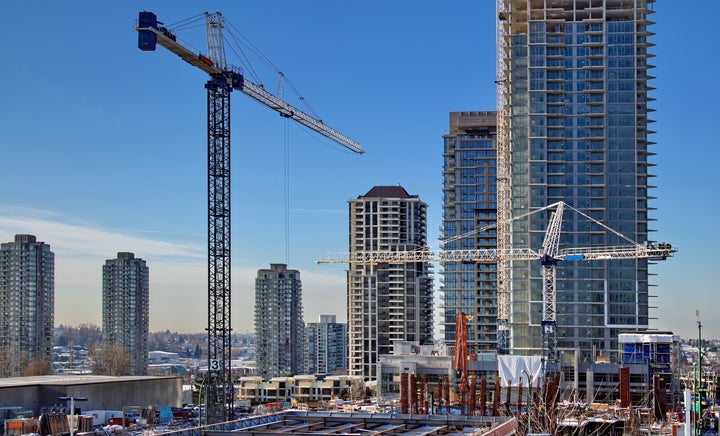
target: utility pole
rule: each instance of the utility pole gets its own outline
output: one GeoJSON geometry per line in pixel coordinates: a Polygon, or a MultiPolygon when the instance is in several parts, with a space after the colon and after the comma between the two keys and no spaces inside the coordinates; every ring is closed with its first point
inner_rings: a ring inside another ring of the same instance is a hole
{"type": "Polygon", "coordinates": [[[695,424],[695,436],[702,436],[702,400],[701,396],[703,391],[702,386],[702,344],[701,333],[702,325],[699,316],[700,311],[696,310],[698,333],[698,351],[697,374],[697,414],[695,424]]]}

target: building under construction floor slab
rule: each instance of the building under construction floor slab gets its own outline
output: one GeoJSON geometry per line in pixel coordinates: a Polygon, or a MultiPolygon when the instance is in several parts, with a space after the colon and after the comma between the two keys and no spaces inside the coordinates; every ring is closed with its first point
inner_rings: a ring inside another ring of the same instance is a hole
{"type": "Polygon", "coordinates": [[[498,436],[515,434],[518,424],[516,418],[500,417],[482,417],[458,415],[424,415],[314,412],[287,411],[271,415],[258,416],[224,424],[222,429],[204,429],[203,436],[238,436],[238,433],[255,436],[268,435],[308,435],[353,434],[372,435],[376,434],[406,436],[430,434],[437,435],[457,435],[498,436]]]}

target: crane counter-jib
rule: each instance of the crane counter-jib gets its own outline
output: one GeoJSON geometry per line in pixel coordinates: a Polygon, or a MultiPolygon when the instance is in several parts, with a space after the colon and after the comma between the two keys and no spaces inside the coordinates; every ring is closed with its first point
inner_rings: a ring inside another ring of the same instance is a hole
{"type": "Polygon", "coordinates": [[[165,48],[190,64],[200,69],[210,75],[219,74],[223,72],[220,68],[217,68],[209,58],[186,47],[181,43],[176,40],[175,36],[166,29],[162,27],[158,28],[157,24],[157,20],[152,17],[147,17],[146,13],[140,13],[140,19],[135,23],[134,27],[138,32],[138,48],[143,51],[155,51],[158,44],[165,48]]]}

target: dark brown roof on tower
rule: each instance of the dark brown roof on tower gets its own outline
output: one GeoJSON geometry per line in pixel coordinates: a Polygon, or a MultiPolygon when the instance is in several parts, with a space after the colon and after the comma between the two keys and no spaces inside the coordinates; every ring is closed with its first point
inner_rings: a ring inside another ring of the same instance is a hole
{"type": "Polygon", "coordinates": [[[357,198],[413,198],[417,196],[411,196],[403,187],[399,185],[393,186],[376,186],[374,187],[364,195],[357,198]]]}

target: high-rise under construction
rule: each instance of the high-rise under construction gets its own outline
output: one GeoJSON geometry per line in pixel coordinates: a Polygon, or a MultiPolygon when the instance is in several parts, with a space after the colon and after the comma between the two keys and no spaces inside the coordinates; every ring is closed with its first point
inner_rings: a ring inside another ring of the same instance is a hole
{"type": "MultiPolygon", "coordinates": [[[[515,217],[507,229],[499,228],[499,246],[541,248],[550,213],[525,214],[561,200],[606,225],[607,229],[575,213],[565,212],[560,243],[567,247],[608,247],[626,243],[615,231],[640,244],[650,239],[651,187],[653,146],[650,114],[652,69],[650,31],[653,0],[499,0],[498,17],[498,217],[515,217]]],[[[559,350],[579,350],[579,361],[590,361],[597,354],[617,351],[619,331],[642,331],[649,327],[649,262],[646,258],[563,263],[557,270],[556,284],[558,343],[559,350]]],[[[516,261],[500,267],[510,286],[509,350],[518,354],[531,354],[541,349],[542,269],[540,261],[516,261]]]]}

